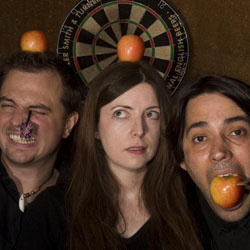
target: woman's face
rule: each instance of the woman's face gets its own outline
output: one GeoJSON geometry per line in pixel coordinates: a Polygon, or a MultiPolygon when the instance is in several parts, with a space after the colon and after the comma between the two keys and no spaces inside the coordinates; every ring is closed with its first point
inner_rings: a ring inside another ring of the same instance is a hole
{"type": "Polygon", "coordinates": [[[108,164],[112,171],[116,171],[120,169],[127,171],[138,171],[145,170],[148,162],[153,158],[158,148],[160,135],[160,107],[155,93],[152,87],[147,83],[143,82],[133,87],[106,105],[101,108],[97,134],[95,138],[100,140],[105,151],[108,164]]]}

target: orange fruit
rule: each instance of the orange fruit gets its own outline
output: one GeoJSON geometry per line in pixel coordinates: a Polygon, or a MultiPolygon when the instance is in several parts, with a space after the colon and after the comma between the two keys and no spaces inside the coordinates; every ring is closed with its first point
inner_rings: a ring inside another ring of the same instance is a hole
{"type": "Polygon", "coordinates": [[[143,39],[136,35],[125,35],[123,36],[122,36],[117,45],[117,54],[120,61],[130,61],[135,62],[141,60],[142,57],[144,53],[145,47],[144,49],[144,44],[143,39]]]}
{"type": "Polygon", "coordinates": [[[36,30],[31,30],[33,31],[28,31],[22,34],[20,41],[20,44],[21,50],[25,51],[38,52],[43,52],[47,50],[48,46],[48,42],[46,37],[44,33],[40,31],[36,30]]]}

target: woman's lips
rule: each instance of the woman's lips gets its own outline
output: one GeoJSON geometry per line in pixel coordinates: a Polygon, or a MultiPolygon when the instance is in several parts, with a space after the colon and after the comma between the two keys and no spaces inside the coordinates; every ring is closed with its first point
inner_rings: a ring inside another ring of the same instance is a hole
{"type": "Polygon", "coordinates": [[[130,152],[128,153],[137,154],[142,154],[146,151],[146,147],[140,146],[133,146],[126,149],[126,151],[130,152]]]}

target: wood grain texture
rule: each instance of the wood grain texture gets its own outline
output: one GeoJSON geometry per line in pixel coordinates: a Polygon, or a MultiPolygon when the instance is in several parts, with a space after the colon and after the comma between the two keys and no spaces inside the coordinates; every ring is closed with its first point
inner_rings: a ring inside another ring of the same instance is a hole
{"type": "MultiPolygon", "coordinates": [[[[206,73],[214,73],[226,75],[240,79],[250,84],[250,34],[248,25],[250,24],[250,1],[222,0],[172,0],[170,2],[181,15],[189,31],[190,52],[189,67],[182,84],[206,73]]],[[[42,0],[44,1],[30,0],[21,1],[17,0],[9,0],[7,1],[0,1],[0,30],[1,34],[0,45],[0,61],[9,54],[20,50],[19,45],[19,41],[23,32],[34,29],[42,30],[48,36],[49,50],[56,51],[57,40],[60,28],[65,18],[69,12],[78,2],[78,0],[42,0]]]]}

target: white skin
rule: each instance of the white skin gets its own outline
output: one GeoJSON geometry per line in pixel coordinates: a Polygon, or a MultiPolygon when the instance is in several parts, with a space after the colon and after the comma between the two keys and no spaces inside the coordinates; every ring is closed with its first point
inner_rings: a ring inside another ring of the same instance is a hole
{"type": "Polygon", "coordinates": [[[122,232],[122,237],[129,237],[135,233],[145,222],[149,217],[148,213],[141,199],[140,191],[143,178],[146,171],[148,162],[153,158],[158,148],[160,135],[160,110],[158,100],[152,87],[146,83],[140,83],[127,91],[100,109],[100,118],[96,138],[100,139],[105,152],[108,164],[115,177],[116,177],[121,187],[120,202],[120,206],[126,222],[126,230],[124,231],[124,226],[121,219],[118,229],[122,232]]]}
{"type": "MultiPolygon", "coordinates": [[[[56,72],[44,71],[36,73],[25,72],[17,70],[11,70],[4,81],[0,91],[0,147],[2,151],[1,159],[10,175],[16,183],[20,193],[24,193],[29,192],[40,185],[51,174],[55,161],[61,140],[68,137],[78,118],[78,113],[73,113],[66,119],[64,119],[64,108],[60,99],[63,94],[62,82],[60,77],[56,72]],[[20,139],[20,129],[21,123],[26,121],[29,110],[33,111],[30,120],[33,125],[32,139],[28,140],[20,139]]],[[[58,174],[54,174],[52,181],[47,184],[54,184],[58,174]]]]}
{"type": "Polygon", "coordinates": [[[250,177],[250,122],[249,118],[243,110],[235,103],[230,99],[222,95],[215,93],[203,94],[190,100],[188,103],[186,113],[186,124],[183,141],[184,160],[181,164],[181,167],[188,172],[191,177],[203,194],[213,211],[224,220],[230,222],[237,221],[245,217],[250,212],[250,196],[247,195],[241,205],[237,206],[231,210],[226,210],[216,205],[212,200],[209,190],[210,183],[215,176],[222,174],[233,173],[238,174],[246,178],[250,177]]]}

